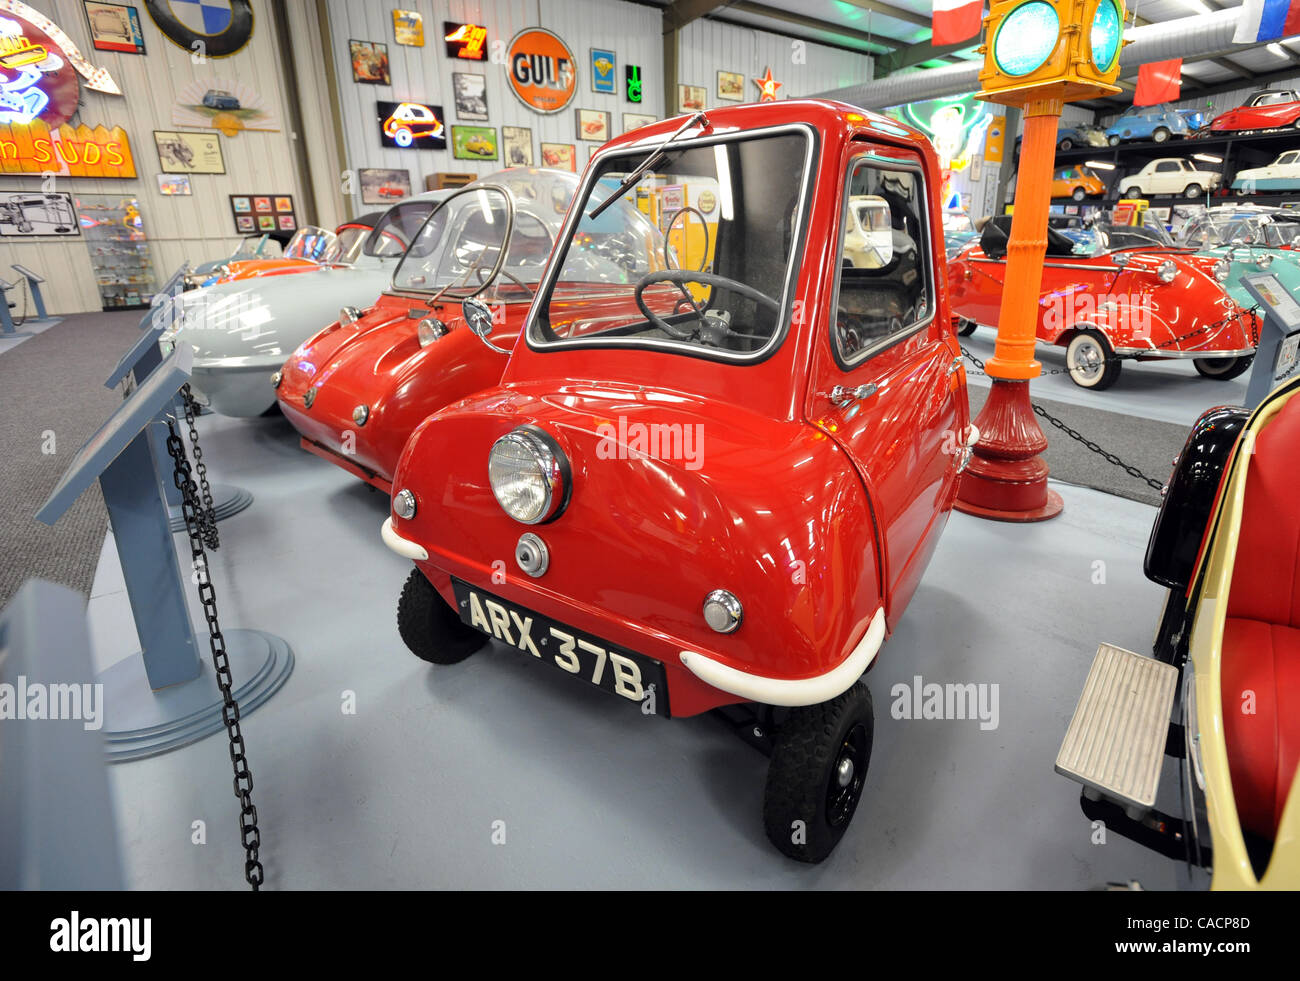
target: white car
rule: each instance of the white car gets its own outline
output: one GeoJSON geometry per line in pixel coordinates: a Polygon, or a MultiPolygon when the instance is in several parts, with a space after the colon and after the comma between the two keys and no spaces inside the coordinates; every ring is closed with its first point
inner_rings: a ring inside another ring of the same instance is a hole
{"type": "Polygon", "coordinates": [[[254,278],[218,283],[183,293],[171,303],[171,323],[160,337],[165,352],[175,343],[189,342],[195,350],[191,386],[197,400],[224,416],[251,417],[265,414],[275,407],[275,392],[268,379],[300,344],[339,317],[342,307],[368,308],[389,285],[394,270],[410,242],[437,204],[454,192],[450,189],[422,193],[389,208],[368,237],[358,256],[349,264],[322,263],[317,269],[292,275],[254,278]]]}
{"type": "Polygon", "coordinates": [[[1119,185],[1124,199],[1151,196],[1169,196],[1180,195],[1190,199],[1195,199],[1217,189],[1221,182],[1221,175],[1217,172],[1197,169],[1193,162],[1180,158],[1160,158],[1151,161],[1137,173],[1123,178],[1119,185]]]}
{"type": "Polygon", "coordinates": [[[893,244],[893,230],[891,225],[889,204],[883,198],[872,195],[853,195],[849,201],[849,223],[844,242],[844,255],[856,268],[878,268],[888,265],[892,258],[893,244]]]}
{"type": "Polygon", "coordinates": [[[1233,190],[1246,193],[1254,193],[1260,191],[1286,191],[1300,189],[1300,149],[1282,153],[1270,165],[1238,171],[1232,185],[1233,190]]]}

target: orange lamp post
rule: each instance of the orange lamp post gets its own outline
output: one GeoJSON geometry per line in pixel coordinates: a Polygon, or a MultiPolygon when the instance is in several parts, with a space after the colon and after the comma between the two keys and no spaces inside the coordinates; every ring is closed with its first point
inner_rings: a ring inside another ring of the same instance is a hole
{"type": "Polygon", "coordinates": [[[1050,519],[1062,511],[1062,499],[1047,487],[1048,468],[1039,456],[1048,445],[1029,404],[1029,381],[1041,373],[1041,364],[1034,358],[1047,225],[1058,123],[1065,101],[1115,93],[1125,11],[1123,0],[992,0],[986,21],[980,99],[1021,107],[1025,121],[995,352],[985,365],[993,387],[976,423],[981,435],[960,484],[956,507],[963,512],[998,520],[1027,522],[1050,519]]]}

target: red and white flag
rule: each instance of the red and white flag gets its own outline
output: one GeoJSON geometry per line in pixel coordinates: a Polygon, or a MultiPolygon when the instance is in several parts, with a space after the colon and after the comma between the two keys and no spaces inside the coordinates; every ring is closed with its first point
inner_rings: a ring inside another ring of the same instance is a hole
{"type": "Polygon", "coordinates": [[[940,46],[960,42],[976,36],[980,33],[982,20],[983,0],[933,0],[932,23],[932,46],[940,46]]]}

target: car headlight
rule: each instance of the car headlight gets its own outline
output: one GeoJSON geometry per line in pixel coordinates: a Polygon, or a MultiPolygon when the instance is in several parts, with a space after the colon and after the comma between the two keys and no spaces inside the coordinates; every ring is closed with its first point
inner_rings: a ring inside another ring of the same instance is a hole
{"type": "Polygon", "coordinates": [[[1177,275],[1177,267],[1172,260],[1164,260],[1157,269],[1157,276],[1162,282],[1167,284],[1173,282],[1177,275]]]}
{"type": "Polygon", "coordinates": [[[445,324],[437,318],[426,318],[419,321],[417,328],[417,335],[420,347],[424,348],[446,334],[447,330],[445,324]]]}
{"type": "Polygon", "coordinates": [[[345,306],[340,309],[339,320],[340,324],[345,325],[349,325],[356,322],[362,315],[360,309],[354,306],[345,306]]]}
{"type": "Polygon", "coordinates": [[[1213,268],[1213,275],[1215,280],[1220,283],[1224,283],[1228,280],[1230,273],[1230,264],[1224,260],[1219,260],[1213,268]]]}
{"type": "Polygon", "coordinates": [[[495,497],[505,512],[520,523],[537,524],[553,519],[562,511],[569,492],[570,470],[568,461],[558,444],[548,433],[536,427],[528,426],[516,429],[498,439],[493,445],[489,457],[489,480],[495,497]]]}
{"type": "Polygon", "coordinates": [[[1261,270],[1267,270],[1273,263],[1274,258],[1270,253],[1261,257],[1257,261],[1257,267],[1261,270]]]}

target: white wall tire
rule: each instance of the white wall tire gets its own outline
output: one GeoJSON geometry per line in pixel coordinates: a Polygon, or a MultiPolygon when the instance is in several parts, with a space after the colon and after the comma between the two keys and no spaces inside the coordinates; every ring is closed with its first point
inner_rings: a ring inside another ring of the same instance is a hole
{"type": "Polygon", "coordinates": [[[1082,388],[1099,391],[1111,387],[1119,377],[1122,365],[1114,356],[1112,347],[1103,335],[1095,330],[1084,330],[1073,336],[1066,350],[1066,360],[1071,380],[1082,388]]]}

